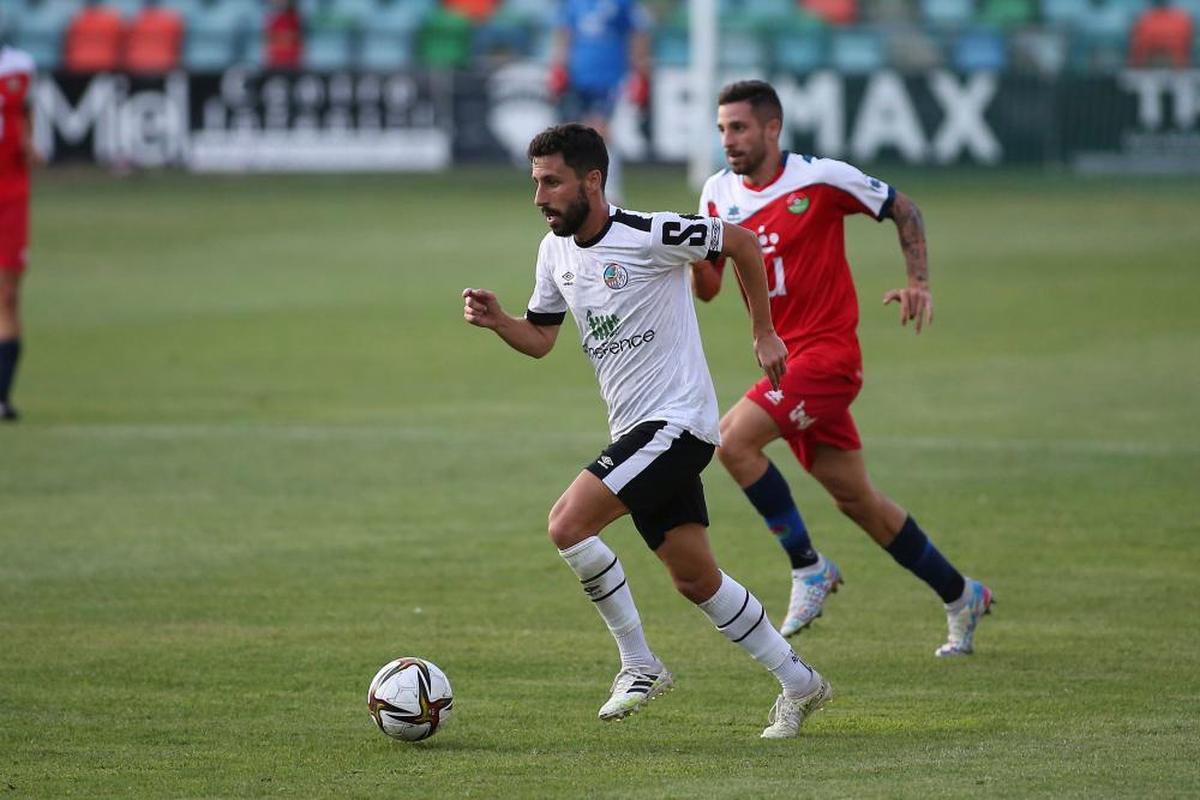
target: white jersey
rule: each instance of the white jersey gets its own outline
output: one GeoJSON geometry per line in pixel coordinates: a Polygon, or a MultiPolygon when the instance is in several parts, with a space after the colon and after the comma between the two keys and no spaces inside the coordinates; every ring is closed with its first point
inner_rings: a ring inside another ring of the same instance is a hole
{"type": "Polygon", "coordinates": [[[677,424],[704,441],[719,445],[719,415],[715,392],[703,350],[691,291],[689,263],[717,257],[723,246],[723,224],[719,219],[694,217],[667,212],[648,214],[625,211],[610,205],[609,221],[597,237],[586,243],[548,233],[539,247],[535,284],[525,317],[536,324],[561,324],[569,308],[580,332],[583,350],[593,364],[608,411],[610,433],[614,441],[639,423],[658,419],[677,424]]]}

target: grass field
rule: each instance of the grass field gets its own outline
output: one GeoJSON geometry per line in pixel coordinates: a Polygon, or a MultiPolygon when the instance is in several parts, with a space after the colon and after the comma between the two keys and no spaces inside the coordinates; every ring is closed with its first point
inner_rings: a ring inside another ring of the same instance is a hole
{"type": "MultiPolygon", "coordinates": [[[[654,648],[678,674],[678,690],[629,722],[605,725],[594,719],[617,664],[610,637],[544,535],[545,512],[564,486],[607,440],[602,405],[571,328],[545,361],[525,359],[461,320],[461,287],[487,285],[516,313],[525,306],[541,223],[521,172],[479,170],[435,177],[199,179],[170,173],[115,180],[98,174],[47,173],[36,191],[33,265],[26,286],[27,353],[15,397],[26,419],[0,429],[0,797],[1132,797],[1200,795],[1200,313],[1200,193],[1195,183],[1078,180],[1068,175],[882,172],[921,203],[929,228],[937,323],[917,339],[877,299],[903,277],[893,227],[859,219],[847,226],[860,290],[867,385],[855,407],[876,483],[912,510],[946,554],[994,588],[1000,604],[980,629],[974,657],[948,664],[932,658],[946,625],[939,601],[843,519],[781,448],[772,452],[794,486],[817,544],[841,564],[848,584],[798,646],[833,682],[839,698],[793,741],[759,741],[776,685],[682,599],[626,521],[605,537],[622,556],[654,648]],[[414,747],[380,736],[365,711],[365,686],[380,664],[411,653],[443,666],[456,689],[456,718],[435,738],[414,747]]],[[[786,562],[732,482],[714,465],[706,474],[715,548],[723,567],[757,592],[777,623],[787,599],[786,562]]],[[[726,293],[700,315],[719,396],[727,407],[755,377],[742,304],[726,293]]],[[[691,207],[694,200],[675,171],[632,175],[631,208],[691,207]]]]}

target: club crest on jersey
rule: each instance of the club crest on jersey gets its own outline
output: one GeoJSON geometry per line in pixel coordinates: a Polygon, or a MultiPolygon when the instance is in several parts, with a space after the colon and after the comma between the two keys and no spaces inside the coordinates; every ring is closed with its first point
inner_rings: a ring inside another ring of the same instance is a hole
{"type": "Polygon", "coordinates": [[[624,288],[628,284],[629,278],[627,270],[621,265],[614,263],[609,263],[605,265],[603,273],[603,279],[605,283],[610,289],[617,290],[624,288]]]}
{"type": "Polygon", "coordinates": [[[795,214],[802,214],[810,207],[810,199],[803,193],[798,192],[790,194],[787,198],[787,208],[790,213],[795,214]]]}

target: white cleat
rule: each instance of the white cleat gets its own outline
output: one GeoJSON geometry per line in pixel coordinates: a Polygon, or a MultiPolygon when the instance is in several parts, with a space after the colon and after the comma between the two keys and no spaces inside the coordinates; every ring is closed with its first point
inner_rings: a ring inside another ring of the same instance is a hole
{"type": "Polygon", "coordinates": [[[935,655],[940,658],[968,655],[973,652],[973,639],[976,628],[983,616],[989,614],[993,599],[990,589],[978,581],[967,578],[963,598],[958,603],[947,605],[948,640],[935,651],[935,655]]]}
{"type": "Polygon", "coordinates": [[[623,668],[614,679],[609,700],[599,710],[599,718],[606,721],[619,720],[638,711],[651,700],[669,691],[673,686],[673,675],[663,665],[657,671],[651,672],[634,668],[623,668]]]}
{"type": "Polygon", "coordinates": [[[769,726],[761,733],[761,738],[771,739],[795,737],[806,719],[829,703],[834,695],[830,683],[818,674],[814,673],[819,681],[818,687],[808,694],[798,698],[790,698],[784,693],[779,695],[769,715],[769,726]]]}
{"type": "Polygon", "coordinates": [[[824,605],[829,594],[835,593],[843,581],[840,571],[834,562],[821,555],[816,565],[793,571],[791,594],[787,616],[780,628],[780,633],[786,637],[791,637],[810,625],[816,618],[822,615],[824,605]]]}

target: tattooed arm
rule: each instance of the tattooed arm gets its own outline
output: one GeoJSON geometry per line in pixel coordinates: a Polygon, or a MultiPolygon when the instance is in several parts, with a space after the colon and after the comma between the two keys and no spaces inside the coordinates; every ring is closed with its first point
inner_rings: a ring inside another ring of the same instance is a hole
{"type": "Polygon", "coordinates": [[[897,192],[888,214],[897,226],[899,241],[906,262],[908,282],[907,288],[891,290],[884,294],[883,303],[899,302],[900,306],[900,321],[903,326],[910,320],[915,320],[915,331],[919,334],[924,326],[933,322],[933,302],[929,284],[925,230],[922,215],[916,204],[903,193],[897,192]]]}

